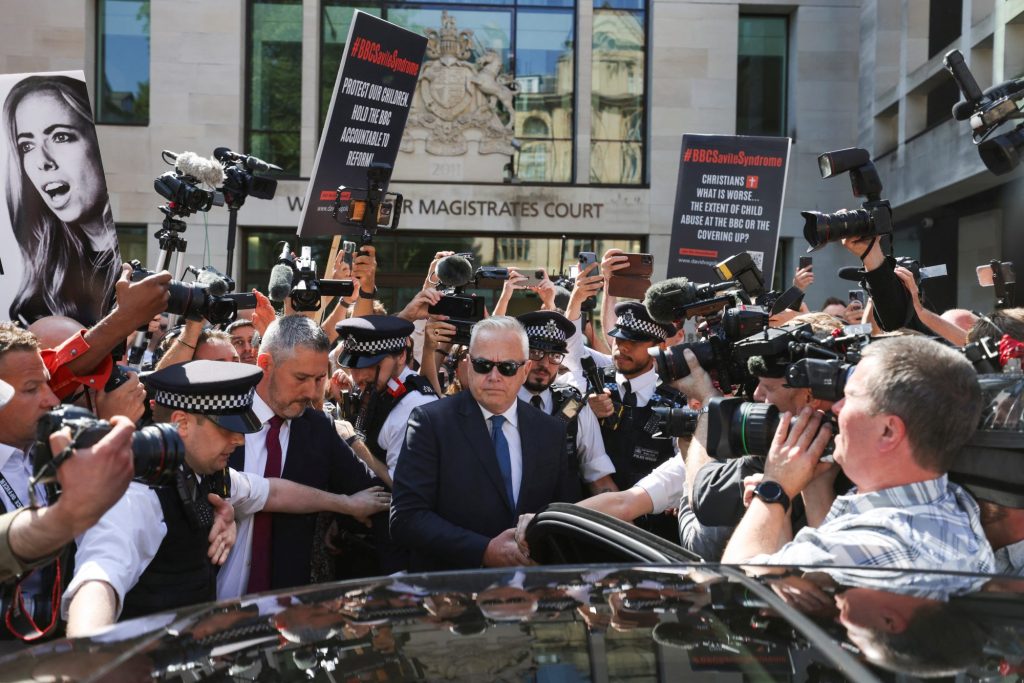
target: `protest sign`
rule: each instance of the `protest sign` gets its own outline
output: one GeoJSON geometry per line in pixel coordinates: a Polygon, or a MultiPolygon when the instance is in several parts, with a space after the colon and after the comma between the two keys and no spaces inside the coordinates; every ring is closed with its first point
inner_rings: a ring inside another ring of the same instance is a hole
{"type": "Polygon", "coordinates": [[[703,135],[684,135],[676,197],[668,270],[668,277],[684,276],[698,282],[715,281],[713,265],[743,251],[749,252],[769,283],[773,274],[785,188],[790,142],[789,138],[703,135]]]}
{"type": "Polygon", "coordinates": [[[370,164],[386,164],[394,166],[427,45],[427,38],[365,13],[355,11],[311,177],[298,228],[299,236],[338,235],[349,231],[332,218],[338,187],[367,188],[370,164]]]}

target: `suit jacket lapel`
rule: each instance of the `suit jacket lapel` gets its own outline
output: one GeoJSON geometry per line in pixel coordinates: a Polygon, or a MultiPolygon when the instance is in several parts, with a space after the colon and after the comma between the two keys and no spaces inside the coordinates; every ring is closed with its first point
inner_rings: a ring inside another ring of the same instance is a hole
{"type": "MultiPolygon", "coordinates": [[[[463,418],[461,426],[470,449],[480,462],[492,483],[510,511],[514,511],[514,507],[507,497],[504,480],[501,474],[488,425],[485,421],[480,407],[469,391],[465,390],[456,396],[454,400],[460,400],[459,412],[463,418]]],[[[438,435],[443,439],[447,435],[438,435]]]]}

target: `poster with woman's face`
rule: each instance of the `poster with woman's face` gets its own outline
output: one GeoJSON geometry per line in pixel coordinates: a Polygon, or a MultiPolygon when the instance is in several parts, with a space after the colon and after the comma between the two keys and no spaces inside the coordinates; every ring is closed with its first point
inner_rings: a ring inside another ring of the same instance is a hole
{"type": "Polygon", "coordinates": [[[0,153],[0,269],[0,319],[20,320],[28,324],[48,315],[65,315],[89,327],[109,310],[113,286],[121,270],[116,236],[84,74],[80,71],[32,74],[0,75],[0,102],[2,106],[0,153]]]}

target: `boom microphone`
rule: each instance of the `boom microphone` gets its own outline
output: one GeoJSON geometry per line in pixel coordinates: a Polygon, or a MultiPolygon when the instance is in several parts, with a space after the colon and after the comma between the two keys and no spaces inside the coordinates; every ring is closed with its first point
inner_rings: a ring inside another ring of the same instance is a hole
{"type": "Polygon", "coordinates": [[[285,242],[277,263],[271,270],[268,287],[268,298],[273,302],[282,304],[288,296],[292,288],[294,271],[289,264],[292,260],[290,246],[285,242]]]}
{"type": "Polygon", "coordinates": [[[165,154],[169,155],[175,159],[175,168],[181,174],[193,177],[198,181],[213,187],[219,186],[224,181],[224,171],[221,163],[213,159],[205,158],[188,151],[177,154],[165,151],[165,154]]]}
{"type": "Polygon", "coordinates": [[[461,287],[467,284],[473,278],[473,267],[469,260],[462,256],[457,254],[453,254],[443,258],[436,264],[436,274],[439,282],[447,287],[461,287]]]}
{"type": "Polygon", "coordinates": [[[228,147],[219,147],[214,150],[214,157],[222,163],[238,163],[251,172],[260,172],[265,173],[271,171],[282,171],[281,167],[271,164],[251,155],[246,155],[234,153],[228,147]]]}
{"type": "Polygon", "coordinates": [[[697,301],[697,287],[685,277],[669,279],[652,284],[647,290],[644,301],[644,305],[652,319],[663,324],[673,324],[680,319],[682,307],[697,301]]]}

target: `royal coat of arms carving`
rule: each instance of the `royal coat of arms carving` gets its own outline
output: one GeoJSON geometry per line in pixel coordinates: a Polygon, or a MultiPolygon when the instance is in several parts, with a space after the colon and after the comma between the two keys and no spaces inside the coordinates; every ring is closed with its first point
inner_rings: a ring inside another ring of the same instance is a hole
{"type": "Polygon", "coordinates": [[[471,30],[459,30],[453,17],[443,11],[440,30],[427,30],[427,59],[424,63],[401,148],[405,153],[414,151],[418,128],[425,130],[425,151],[440,156],[460,156],[468,151],[467,131],[476,130],[479,136],[478,153],[513,155],[515,81],[511,75],[502,72],[502,61],[498,53],[488,50],[472,61],[474,54],[471,30]]]}

